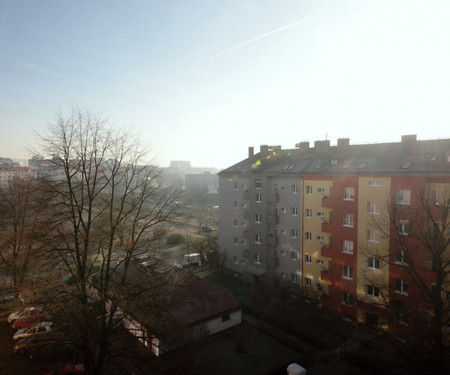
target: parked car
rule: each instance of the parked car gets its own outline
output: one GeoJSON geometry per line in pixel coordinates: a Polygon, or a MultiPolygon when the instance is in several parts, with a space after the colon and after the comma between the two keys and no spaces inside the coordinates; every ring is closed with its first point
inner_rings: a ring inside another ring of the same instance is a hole
{"type": "Polygon", "coordinates": [[[17,341],[17,340],[26,338],[34,335],[38,335],[43,333],[52,332],[54,329],[54,323],[52,322],[39,322],[28,328],[24,328],[20,329],[14,334],[13,339],[13,340],[17,341]]]}
{"type": "Polygon", "coordinates": [[[14,353],[23,354],[27,354],[32,353],[38,350],[45,349],[45,351],[49,351],[55,346],[63,345],[67,343],[66,341],[62,341],[61,338],[55,335],[36,335],[23,339],[19,340],[16,344],[13,349],[14,353]]]}
{"type": "Polygon", "coordinates": [[[13,324],[17,319],[21,319],[35,314],[40,313],[44,310],[43,309],[42,307],[28,307],[23,310],[14,312],[8,316],[7,321],[8,323],[13,324]]]}
{"type": "Polygon", "coordinates": [[[207,225],[203,225],[201,228],[201,231],[204,232],[212,232],[214,229],[212,227],[207,225]]]}
{"type": "Polygon", "coordinates": [[[14,320],[16,321],[12,324],[12,328],[17,330],[20,329],[25,328],[29,328],[36,324],[38,322],[49,321],[52,317],[47,313],[43,310],[36,312],[25,317],[14,320]]]}

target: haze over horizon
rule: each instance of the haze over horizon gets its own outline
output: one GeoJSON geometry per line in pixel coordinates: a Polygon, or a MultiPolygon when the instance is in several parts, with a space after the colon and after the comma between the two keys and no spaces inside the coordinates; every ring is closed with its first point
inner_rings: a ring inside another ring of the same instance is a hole
{"type": "Polygon", "coordinates": [[[0,157],[29,158],[26,147],[36,141],[32,131],[43,132],[54,119],[58,109],[68,112],[73,104],[104,114],[117,126],[130,127],[138,134],[162,167],[168,166],[171,160],[187,160],[195,167],[225,168],[247,157],[248,146],[254,146],[256,152],[262,143],[293,149],[296,142],[328,139],[335,145],[337,138],[349,137],[351,144],[375,142],[398,142],[403,134],[417,134],[418,139],[450,138],[450,48],[450,1],[354,0],[270,0],[182,1],[121,1],[1,0],[0,5],[0,157]]]}

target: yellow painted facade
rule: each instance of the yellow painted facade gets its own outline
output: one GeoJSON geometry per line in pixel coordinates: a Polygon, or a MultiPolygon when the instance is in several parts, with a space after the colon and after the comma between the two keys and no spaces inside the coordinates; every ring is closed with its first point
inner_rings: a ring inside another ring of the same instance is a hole
{"type": "Polygon", "coordinates": [[[330,209],[322,207],[322,203],[324,196],[330,193],[332,186],[332,181],[320,180],[303,180],[303,225],[302,230],[303,268],[302,273],[304,290],[318,296],[323,294],[328,295],[330,289],[328,284],[320,279],[322,270],[327,269],[331,261],[331,258],[323,257],[321,251],[322,246],[329,243],[329,237],[327,233],[322,232],[322,224],[328,222],[330,215],[330,209]]]}

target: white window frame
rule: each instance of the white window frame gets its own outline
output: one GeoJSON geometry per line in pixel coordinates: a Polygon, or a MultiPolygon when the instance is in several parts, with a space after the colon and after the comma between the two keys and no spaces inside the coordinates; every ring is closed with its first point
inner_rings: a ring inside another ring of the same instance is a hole
{"type": "Polygon", "coordinates": [[[261,244],[262,242],[262,238],[261,234],[255,234],[254,237],[254,243],[257,244],[261,244]]]}
{"type": "Polygon", "coordinates": [[[254,254],[254,263],[257,264],[261,264],[261,255],[259,254],[254,254]]]}
{"type": "Polygon", "coordinates": [[[348,201],[354,201],[355,193],[355,188],[353,187],[345,187],[343,193],[343,200],[348,201]]]}
{"type": "Polygon", "coordinates": [[[405,253],[405,251],[401,249],[395,249],[394,254],[394,260],[395,264],[402,265],[408,265],[407,257],[407,253],[405,253]]]}
{"type": "Polygon", "coordinates": [[[410,231],[410,221],[408,220],[398,220],[396,224],[397,226],[397,231],[399,235],[408,236],[410,231]]]}
{"type": "Polygon", "coordinates": [[[257,203],[261,203],[262,201],[262,193],[255,193],[255,202],[257,203]]]}
{"type": "Polygon", "coordinates": [[[238,209],[239,205],[238,207],[238,202],[236,201],[234,201],[234,208],[237,209],[238,209]]]}
{"type": "Polygon", "coordinates": [[[291,229],[290,232],[292,238],[298,238],[298,230],[296,229],[291,229]]]}
{"type": "Polygon", "coordinates": [[[238,220],[236,219],[234,219],[234,227],[238,227],[238,220]]]}
{"type": "Polygon", "coordinates": [[[259,223],[258,224],[262,223],[262,214],[258,213],[256,213],[254,214],[255,222],[255,223],[259,223]]]}
{"type": "Polygon", "coordinates": [[[369,230],[371,229],[367,230],[367,241],[373,243],[380,243],[380,236],[379,232],[375,230],[369,230]]]}
{"type": "Polygon", "coordinates": [[[291,207],[291,212],[292,216],[298,216],[298,207],[291,207]]]}
{"type": "Polygon", "coordinates": [[[377,202],[368,202],[367,205],[367,210],[368,214],[377,215],[381,214],[380,213],[378,209],[378,205],[377,202]]]}
{"type": "Polygon", "coordinates": [[[309,185],[308,184],[305,188],[306,192],[306,195],[312,195],[313,191],[313,187],[309,185]]]}
{"type": "Polygon", "coordinates": [[[312,262],[312,256],[309,254],[305,254],[305,263],[307,264],[311,264],[312,262]]]}
{"type": "Polygon", "coordinates": [[[297,251],[291,251],[290,254],[290,259],[296,261],[298,260],[298,255],[297,251]]]}
{"type": "Polygon", "coordinates": [[[401,189],[397,191],[396,198],[396,204],[401,205],[410,205],[411,203],[411,192],[412,191],[408,190],[401,189]]]}
{"type": "Polygon", "coordinates": [[[342,278],[349,280],[353,280],[353,268],[349,266],[344,265],[343,267],[342,265],[342,278]]]}
{"type": "Polygon", "coordinates": [[[353,306],[354,300],[353,295],[351,293],[344,291],[342,293],[342,304],[346,305],[347,306],[353,306]]]}
{"type": "Polygon", "coordinates": [[[380,292],[379,288],[373,285],[368,284],[367,286],[366,284],[366,295],[371,298],[375,299],[379,299],[380,292]]]}
{"type": "Polygon", "coordinates": [[[348,254],[353,254],[354,244],[355,243],[351,240],[343,240],[342,247],[342,252],[348,254]]]}
{"type": "Polygon", "coordinates": [[[305,209],[305,217],[308,218],[312,218],[312,209],[305,209]]]}
{"type": "Polygon", "coordinates": [[[318,193],[324,194],[325,192],[325,188],[321,187],[317,189],[318,193]]]}
{"type": "Polygon", "coordinates": [[[305,232],[305,240],[308,241],[312,241],[312,233],[310,232],[305,232]]]}
{"type": "Polygon", "coordinates": [[[255,178],[255,188],[258,189],[262,189],[262,179],[260,178],[255,178]]]}
{"type": "Polygon", "coordinates": [[[312,286],[312,279],[307,277],[305,277],[305,286],[309,288],[313,287],[312,286]]]}
{"type": "Polygon", "coordinates": [[[375,257],[367,257],[367,265],[368,269],[373,270],[380,270],[380,259],[375,257]]]}
{"type": "Polygon", "coordinates": [[[292,184],[291,186],[291,190],[293,194],[298,194],[298,185],[296,184],[292,184]]]}
{"type": "Polygon", "coordinates": [[[408,288],[409,284],[408,281],[401,279],[395,278],[394,281],[394,292],[398,294],[406,295],[407,297],[408,293],[408,288]]]}
{"type": "Polygon", "coordinates": [[[353,228],[354,226],[354,214],[344,213],[342,215],[342,226],[344,227],[348,227],[353,228]]]}

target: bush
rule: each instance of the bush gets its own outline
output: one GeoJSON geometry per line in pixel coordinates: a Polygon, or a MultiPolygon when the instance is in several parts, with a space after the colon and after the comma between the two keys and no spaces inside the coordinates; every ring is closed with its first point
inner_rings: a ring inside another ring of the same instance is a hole
{"type": "Polygon", "coordinates": [[[175,234],[172,234],[167,237],[167,242],[166,240],[167,245],[176,245],[181,244],[185,242],[185,240],[184,236],[178,233],[173,233],[175,234]]]}

